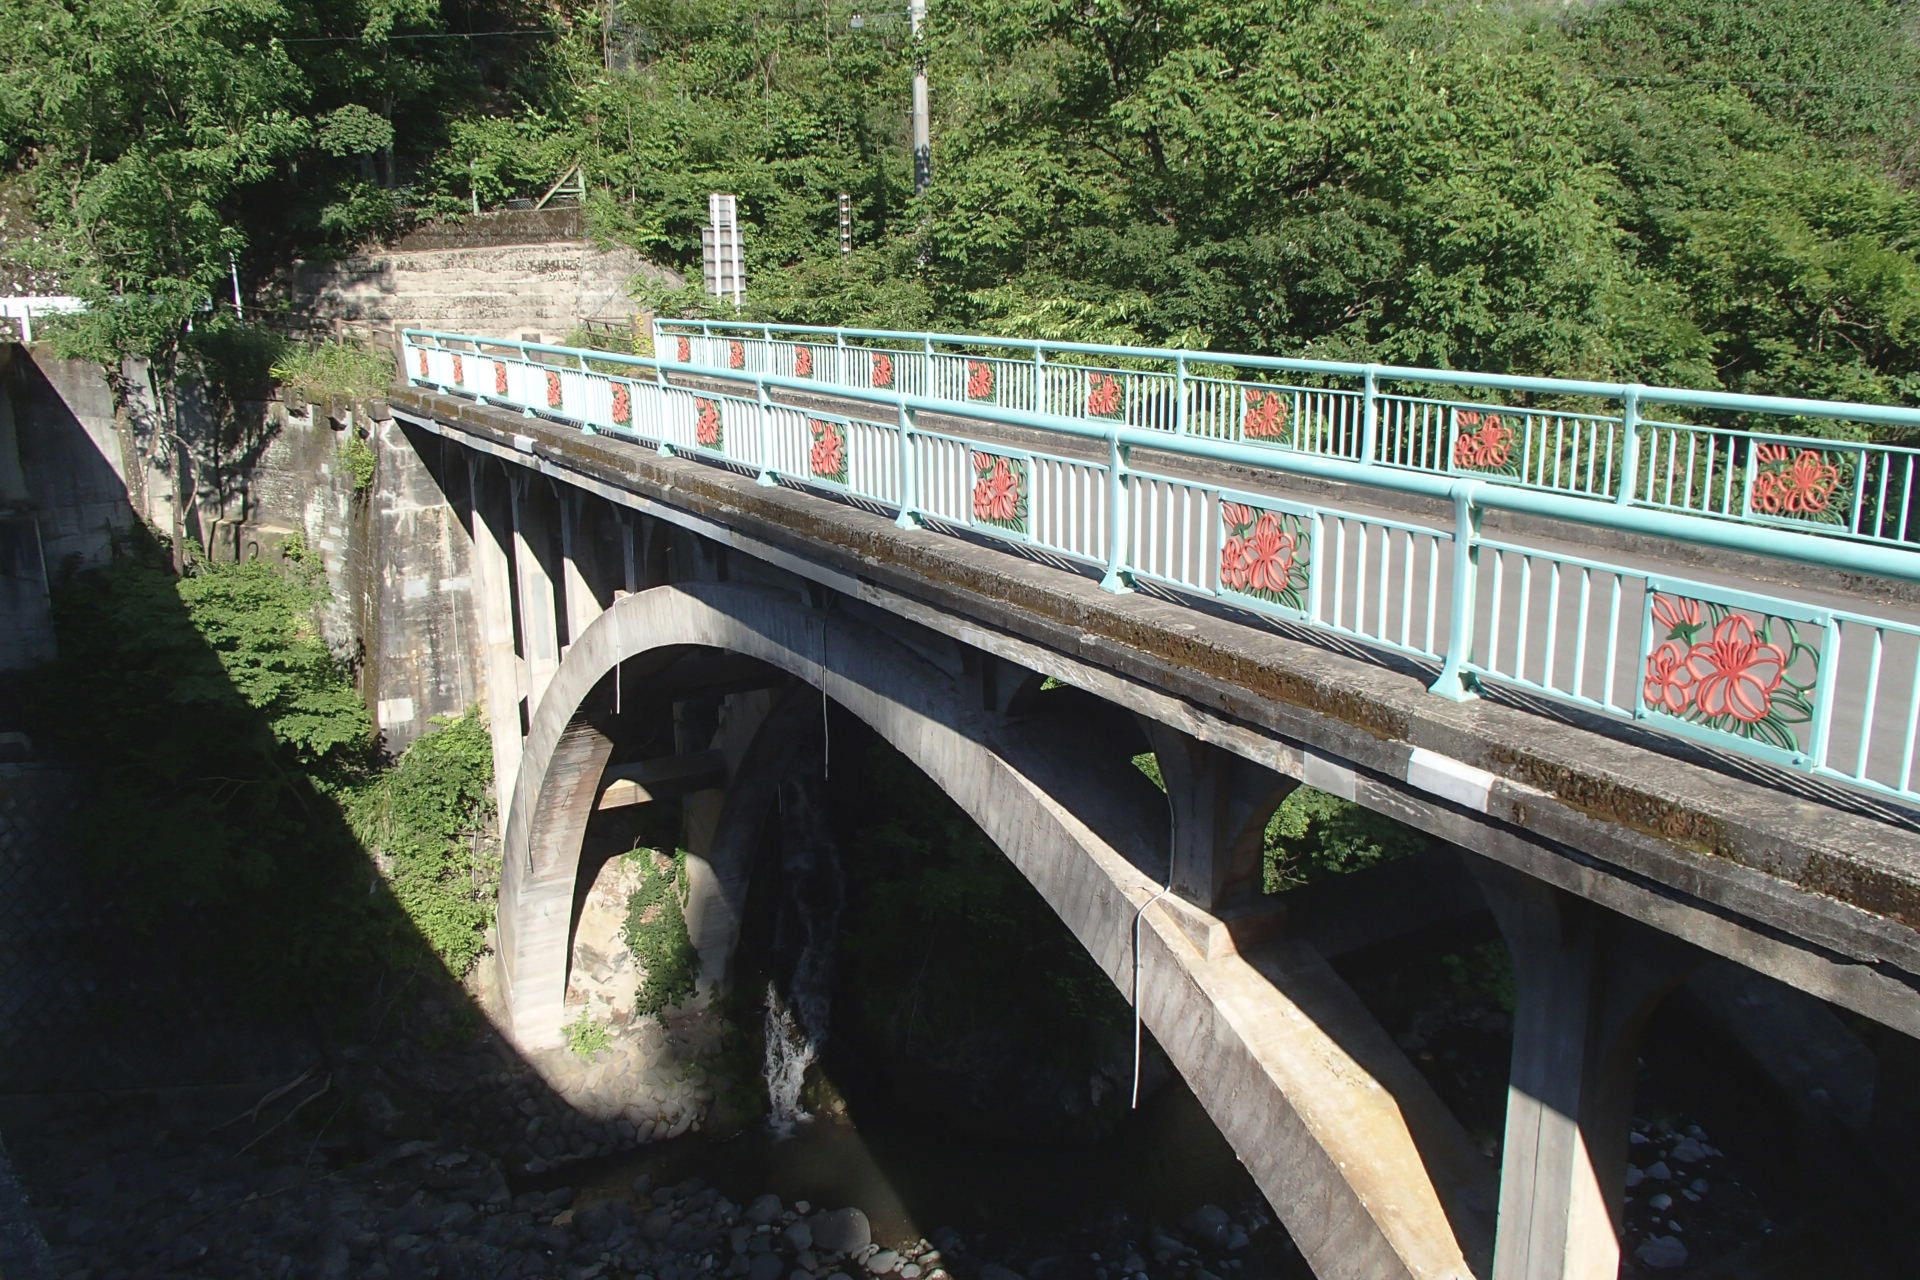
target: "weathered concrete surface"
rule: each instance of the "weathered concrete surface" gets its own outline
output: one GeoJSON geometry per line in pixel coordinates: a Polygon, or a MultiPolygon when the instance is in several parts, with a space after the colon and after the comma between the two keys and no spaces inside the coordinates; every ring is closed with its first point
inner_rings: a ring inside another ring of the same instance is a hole
{"type": "Polygon", "coordinates": [[[457,715],[484,699],[471,537],[418,450],[445,448],[436,436],[413,438],[391,418],[369,424],[377,460],[374,484],[355,500],[364,510],[365,563],[355,565],[338,590],[358,592],[360,607],[359,635],[368,641],[362,662],[362,687],[390,749],[399,750],[429,729],[434,716],[457,715]]]}
{"type": "Polygon", "coordinates": [[[358,255],[335,262],[306,264],[296,271],[291,290],[295,309],[320,321],[339,320],[357,325],[414,326],[516,339],[531,332],[550,342],[562,340],[582,318],[625,319],[636,313],[627,284],[640,275],[678,286],[681,277],[624,249],[606,250],[582,239],[529,243],[523,234],[515,234],[518,243],[394,250],[358,255]]]}
{"type": "Polygon", "coordinates": [[[929,531],[900,531],[890,519],[792,488],[759,486],[738,474],[415,389],[394,393],[395,410],[423,425],[746,552],[1027,668],[1089,690],[1282,773],[1348,798],[1915,1035],[1920,1023],[1920,842],[1911,830],[1799,798],[1608,733],[1486,701],[1455,704],[1427,694],[1418,676],[1150,597],[1108,595],[1086,578],[929,531]]]}
{"type": "Polygon", "coordinates": [[[1142,1016],[1251,1171],[1320,1276],[1373,1280],[1400,1275],[1464,1280],[1471,1274],[1460,1241],[1477,1254],[1484,1243],[1487,1204],[1484,1168],[1423,1080],[1318,956],[1299,943],[1274,943],[1253,957],[1198,952],[1138,859],[1163,865],[1168,854],[1160,802],[1121,759],[1103,774],[1082,747],[984,714],[962,682],[841,609],[809,607],[796,592],[725,584],[662,586],[619,600],[575,642],[534,718],[514,796],[504,849],[500,961],[517,1039],[530,1048],[553,1043],[562,1024],[568,918],[598,745],[577,711],[615,665],[657,649],[695,644],[747,655],[804,679],[872,726],[966,810],[1034,885],[1121,991],[1134,987],[1131,935],[1139,921],[1142,1016]]]}
{"type": "MultiPolygon", "coordinates": [[[[331,421],[322,413],[290,414],[277,405],[259,404],[241,455],[220,468],[204,468],[192,504],[189,533],[204,537],[215,559],[271,556],[297,531],[320,560],[332,592],[321,623],[329,645],[361,666],[363,690],[392,747],[403,748],[439,714],[457,714],[479,699],[468,535],[404,429],[390,419],[331,421]],[[377,458],[374,484],[360,492],[340,450],[353,431],[365,431],[377,458]]],[[[154,460],[144,369],[134,361],[121,371],[122,404],[101,367],[7,344],[0,347],[0,667],[27,665],[53,656],[45,592],[64,575],[103,564],[138,520],[171,529],[176,498],[173,477],[154,460]]],[[[197,438],[216,429],[198,398],[183,398],[184,432],[197,438]]],[[[447,448],[435,435],[420,437],[435,450],[447,448]]]]}

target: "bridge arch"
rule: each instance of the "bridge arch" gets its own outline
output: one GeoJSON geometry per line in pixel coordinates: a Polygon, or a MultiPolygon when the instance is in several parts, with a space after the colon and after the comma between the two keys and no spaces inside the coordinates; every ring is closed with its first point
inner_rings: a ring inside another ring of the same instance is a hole
{"type": "Polygon", "coordinates": [[[595,688],[619,664],[668,647],[703,646],[755,658],[817,687],[876,731],[950,795],[1034,886],[1122,992],[1133,987],[1132,926],[1140,914],[1141,1014],[1322,1277],[1423,1277],[1468,1280],[1467,1252],[1483,1257],[1489,1236],[1484,1170],[1430,1089],[1370,1018],[1347,1016],[1345,991],[1307,945],[1263,953],[1259,970],[1230,947],[1203,955],[1175,913],[1193,909],[1158,895],[1161,886],[1124,851],[1145,850],[1148,865],[1165,862],[1166,812],[1069,750],[1022,724],[1017,732],[947,669],[830,606],[811,605],[793,590],[721,583],[657,586],[617,600],[573,642],[533,716],[513,792],[503,851],[498,965],[513,1036],[524,1050],[550,1049],[561,1041],[572,907],[582,839],[612,743],[580,714],[595,688]]]}

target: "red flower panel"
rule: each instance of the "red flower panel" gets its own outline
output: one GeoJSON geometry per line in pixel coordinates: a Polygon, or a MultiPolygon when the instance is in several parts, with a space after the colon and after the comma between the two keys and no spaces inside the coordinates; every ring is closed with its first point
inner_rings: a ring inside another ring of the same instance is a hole
{"type": "Polygon", "coordinates": [[[632,418],[632,408],[629,388],[624,384],[616,384],[613,390],[611,412],[613,422],[620,425],[629,425],[632,418]]]}
{"type": "Polygon", "coordinates": [[[549,407],[557,410],[563,406],[563,391],[559,373],[549,370],[546,374],[546,400],[549,407]]]}
{"type": "Polygon", "coordinates": [[[743,342],[738,340],[730,340],[728,346],[728,368],[739,370],[744,368],[745,355],[743,342]]]}
{"type": "Polygon", "coordinates": [[[493,365],[494,371],[494,383],[496,395],[504,397],[508,394],[508,376],[507,369],[504,363],[495,360],[493,365]]]}
{"type": "Polygon", "coordinates": [[[796,376],[805,377],[811,377],[813,372],[813,353],[810,347],[801,346],[796,349],[794,365],[794,372],[796,376]]]}
{"type": "Polygon", "coordinates": [[[889,388],[894,384],[894,364],[892,358],[884,353],[875,353],[872,358],[871,384],[876,388],[889,388]]]}
{"type": "Polygon", "coordinates": [[[994,374],[992,366],[985,361],[969,360],[967,364],[966,396],[971,399],[988,399],[992,397],[994,389],[994,374]]]}
{"type": "Polygon", "coordinates": [[[1752,488],[1752,508],[1763,514],[1804,518],[1821,518],[1829,512],[1832,496],[1839,483],[1839,468],[1828,460],[1823,452],[1812,449],[1791,450],[1787,445],[1763,444],[1755,449],[1756,471],[1752,488]]]}
{"type": "Polygon", "coordinates": [[[1223,500],[1220,508],[1223,535],[1219,573],[1222,588],[1294,609],[1304,609],[1309,578],[1308,555],[1311,538],[1305,523],[1298,516],[1262,509],[1238,502],[1223,500]]]}
{"type": "Polygon", "coordinates": [[[1288,430],[1288,407],[1276,393],[1269,391],[1263,392],[1256,388],[1246,388],[1244,392],[1247,408],[1243,423],[1243,435],[1250,439],[1265,440],[1286,435],[1288,430]]]}
{"type": "Polygon", "coordinates": [[[1513,432],[1504,423],[1500,415],[1468,411],[1459,413],[1456,420],[1459,431],[1454,448],[1454,465],[1460,468],[1497,471],[1510,470],[1512,463],[1513,432]]]}
{"type": "Polygon", "coordinates": [[[462,357],[455,354],[452,359],[454,384],[464,385],[464,371],[462,357]]]}
{"type": "Polygon", "coordinates": [[[1026,463],[1022,460],[975,450],[971,455],[975,479],[972,495],[972,510],[975,521],[1019,532],[1026,532],[1027,514],[1026,463]]]}
{"type": "Polygon", "coordinates": [[[680,335],[677,339],[677,360],[682,363],[690,363],[690,337],[680,335]]]}
{"type": "Polygon", "coordinates": [[[1122,389],[1116,378],[1106,374],[1096,374],[1092,380],[1087,401],[1087,412],[1089,416],[1111,418],[1120,417],[1123,405],[1122,389]]]}
{"type": "Polygon", "coordinates": [[[420,378],[425,379],[429,376],[428,367],[428,360],[426,351],[422,350],[417,353],[417,359],[418,373],[420,378]]]}
{"type": "Polygon", "coordinates": [[[701,446],[718,450],[723,448],[723,426],[719,409],[715,402],[702,398],[696,398],[695,440],[701,446]]]}
{"type": "Polygon", "coordinates": [[[1642,700],[1648,712],[1677,718],[1702,727],[1791,752],[1804,749],[1794,726],[1811,724],[1820,657],[1816,649],[1798,638],[1793,621],[1761,615],[1756,619],[1719,603],[1657,592],[1648,604],[1654,639],[1643,673],[1642,700]]]}
{"type": "Polygon", "coordinates": [[[844,429],[838,424],[816,418],[810,422],[813,441],[809,456],[809,470],[814,477],[846,484],[848,461],[844,429]]]}

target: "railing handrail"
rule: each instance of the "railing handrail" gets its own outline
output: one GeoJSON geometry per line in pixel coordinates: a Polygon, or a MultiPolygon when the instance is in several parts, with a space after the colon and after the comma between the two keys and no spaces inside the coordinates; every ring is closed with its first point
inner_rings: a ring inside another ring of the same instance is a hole
{"type": "MultiPolygon", "coordinates": [[[[1389,380],[1545,394],[1623,400],[1635,392],[1640,402],[1783,417],[1814,417],[1920,428],[1920,408],[1679,388],[1637,383],[1613,383],[1393,365],[1311,360],[1304,358],[1032,339],[717,320],[656,319],[657,331],[671,333],[669,326],[689,326],[699,329],[805,334],[1015,349],[1220,364],[1244,368],[1389,380]]],[[[1831,447],[1863,443],[1798,436],[1831,447]]],[[[1874,447],[1920,453],[1920,446],[1878,445],[1874,447]]]]}
{"type": "Polygon", "coordinates": [[[1576,554],[1579,530],[1595,528],[1909,583],[1920,582],[1920,553],[1903,543],[1848,543],[1798,528],[1734,524],[1680,507],[1591,501],[1554,490],[1269,446],[1235,433],[1173,433],[1115,416],[1049,412],[1055,401],[1035,397],[1032,408],[921,393],[916,380],[877,386],[822,380],[793,352],[794,374],[714,368],[615,352],[412,328],[402,333],[405,379],[579,427],[746,470],[764,484],[798,483],[881,504],[904,529],[928,523],[1047,550],[1092,565],[1109,591],[1151,581],[1438,663],[1430,691],[1453,700],[1472,698],[1484,680],[1576,703],[1761,760],[1920,802],[1920,624],[1767,587],[1703,581],[1668,572],[1658,551],[1625,565],[1576,554]],[[1252,479],[1294,475],[1447,503],[1447,513],[1426,521],[1395,520],[1363,506],[1286,495],[1286,486],[1252,479]],[[1547,517],[1568,527],[1561,545],[1481,532],[1487,510],[1547,517]],[[812,408],[772,394],[825,392],[845,407],[812,408]],[[970,427],[973,421],[1033,430],[1037,444],[970,427]],[[690,371],[730,382],[722,391],[667,380],[690,371]],[[1142,454],[1243,468],[1136,465],[1142,454]],[[1415,563],[1425,564],[1426,587],[1416,595],[1415,563]]]}
{"type": "MultiPolygon", "coordinates": [[[[836,386],[831,391],[836,398],[1020,427],[1107,443],[1451,501],[1467,491],[1476,507],[1544,517],[1634,534],[1911,582],[1920,582],[1920,551],[1834,539],[1793,530],[1737,524],[1678,512],[1589,501],[1570,503],[1561,495],[1494,483],[1478,477],[1447,477],[1292,451],[1280,451],[1225,441],[982,404],[959,402],[895,391],[836,386]]],[[[550,354],[572,360],[628,365],[660,375],[688,369],[677,361],[506,339],[490,339],[423,329],[406,329],[405,337],[550,354]]],[[[715,375],[756,386],[819,394],[822,388],[816,379],[727,369],[715,375]]]]}

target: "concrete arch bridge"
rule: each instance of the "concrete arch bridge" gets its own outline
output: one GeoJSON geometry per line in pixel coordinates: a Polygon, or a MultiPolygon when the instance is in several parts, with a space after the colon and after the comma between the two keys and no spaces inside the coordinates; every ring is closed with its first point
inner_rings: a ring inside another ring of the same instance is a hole
{"type": "Polygon", "coordinates": [[[821,381],[805,374],[701,365],[409,332],[391,413],[471,536],[472,588],[506,831],[499,962],[517,1041],[535,1049],[559,1040],[584,840],[595,812],[676,789],[685,795],[694,889],[689,925],[710,969],[723,969],[737,931],[752,848],[771,817],[782,757],[829,697],[898,749],[971,814],[1123,991],[1139,990],[1142,1015],[1323,1277],[1610,1277],[1616,1274],[1636,1036],[1650,1010],[1679,983],[1731,964],[1911,1034],[1920,1033],[1913,702],[1920,694],[1920,558],[1882,524],[1837,536],[1712,512],[1656,511],[1303,451],[1271,455],[1239,442],[996,402],[821,381]],[[1495,1171],[1329,960],[1450,912],[1491,909],[1514,957],[1518,994],[1504,1153],[1495,1171]],[[1259,836],[1278,803],[1302,782],[1353,800],[1466,850],[1464,868],[1416,858],[1384,875],[1274,899],[1259,896],[1259,836]],[[638,704],[672,716],[673,750],[624,759],[619,726],[638,704]],[[1083,689],[1113,709],[1100,723],[1048,715],[1046,679],[1083,689]],[[1161,760],[1165,797],[1131,768],[1124,720],[1161,760]]]}

